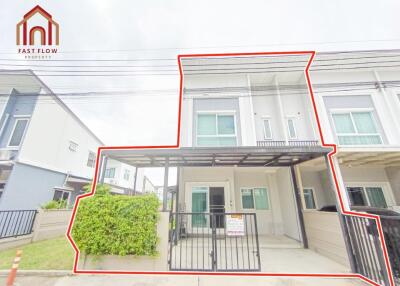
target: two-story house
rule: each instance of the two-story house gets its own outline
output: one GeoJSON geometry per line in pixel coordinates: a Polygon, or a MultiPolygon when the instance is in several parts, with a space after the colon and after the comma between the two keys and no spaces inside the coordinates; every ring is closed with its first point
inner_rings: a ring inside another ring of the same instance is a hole
{"type": "MultiPolygon", "coordinates": [[[[103,156],[123,161],[139,168],[165,167],[164,189],[168,190],[168,170],[172,167],[178,168],[177,185],[170,221],[169,270],[236,271],[298,272],[300,268],[310,266],[305,272],[323,272],[327,273],[352,271],[363,274],[378,283],[390,283],[375,222],[365,218],[345,216],[340,208],[333,172],[329,165],[328,153],[333,149],[321,145],[317,118],[304,71],[311,54],[297,54],[238,56],[182,56],[181,61],[183,95],[182,100],[180,147],[176,149],[144,149],[104,150],[103,156]],[[312,257],[313,263],[306,262],[316,253],[328,259],[324,261],[312,257]],[[300,254],[294,250],[303,248],[315,251],[300,254]]],[[[399,104],[395,88],[389,91],[389,85],[395,85],[397,75],[395,67],[386,68],[384,62],[378,68],[375,63],[381,61],[381,54],[368,53],[334,53],[317,55],[311,73],[316,107],[325,143],[337,143],[339,151],[333,161],[345,210],[357,205],[396,209],[397,202],[399,150],[396,146],[399,135],[396,114],[399,104]]],[[[163,191],[163,207],[167,210],[168,192],[163,191]]]]}
{"type": "MultiPolygon", "coordinates": [[[[399,51],[371,51],[340,54],[330,53],[318,55],[311,71],[312,80],[323,131],[327,141],[336,143],[338,147],[338,154],[334,160],[336,165],[346,204],[349,208],[356,207],[389,208],[400,212],[400,186],[399,182],[400,168],[400,122],[399,118],[400,108],[399,87],[400,69],[391,62],[399,56],[399,51]]],[[[320,195],[321,201],[316,198],[315,208],[324,207],[324,198],[320,195]]],[[[315,162],[313,168],[323,168],[322,162],[315,162]]]]}
{"type": "MultiPolygon", "coordinates": [[[[174,194],[173,211],[171,216],[172,238],[176,241],[170,245],[169,270],[271,271],[268,257],[272,255],[273,250],[290,251],[309,247],[308,236],[302,209],[300,164],[308,161],[326,157],[331,149],[321,146],[304,71],[310,55],[298,55],[255,56],[241,57],[183,57],[181,61],[183,76],[183,88],[180,147],[176,149],[146,149],[104,150],[102,156],[123,161],[139,168],[165,167],[164,190],[168,190],[168,168],[178,167],[177,190],[174,194]]],[[[349,271],[348,259],[337,214],[333,214],[336,223],[334,227],[335,240],[326,244],[339,246],[336,254],[324,253],[330,258],[323,271],[331,272],[333,268],[349,271]]],[[[336,204],[335,191],[330,186],[325,190],[330,198],[330,204],[336,204]]],[[[168,192],[163,191],[164,210],[168,209],[168,192]]],[[[104,177],[107,168],[100,170],[104,177]]],[[[324,177],[329,178],[331,174],[327,171],[324,177]]],[[[289,266],[281,271],[289,271],[289,266]]]]}
{"type": "Polygon", "coordinates": [[[62,199],[72,205],[76,197],[82,190],[83,186],[91,182],[94,170],[97,148],[104,144],[31,70],[18,71],[2,70],[0,74],[0,88],[2,96],[0,111],[0,168],[1,188],[0,209],[35,209],[53,199],[57,200],[62,199]]]}

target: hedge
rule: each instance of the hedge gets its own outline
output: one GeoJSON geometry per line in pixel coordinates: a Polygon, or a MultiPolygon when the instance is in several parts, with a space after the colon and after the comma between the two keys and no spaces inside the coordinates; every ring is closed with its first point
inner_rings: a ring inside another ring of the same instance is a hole
{"type": "Polygon", "coordinates": [[[96,195],[85,199],[80,202],[76,217],[72,231],[72,236],[78,247],[82,253],[94,255],[136,255],[140,256],[144,255],[153,256],[158,254],[156,249],[158,241],[157,232],[157,228],[159,201],[155,195],[131,196],[103,195],[96,195]]]}

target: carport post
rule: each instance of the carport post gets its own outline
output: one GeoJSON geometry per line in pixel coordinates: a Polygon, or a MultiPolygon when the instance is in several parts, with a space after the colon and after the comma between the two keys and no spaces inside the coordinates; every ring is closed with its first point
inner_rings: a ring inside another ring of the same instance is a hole
{"type": "MultiPolygon", "coordinates": [[[[137,180],[138,170],[140,168],[136,167],[135,168],[134,182],[133,191],[133,195],[136,195],[137,184],[137,180]]],[[[141,191],[144,192],[144,190],[141,191]]]]}
{"type": "Polygon", "coordinates": [[[105,171],[106,169],[107,164],[107,160],[108,160],[106,156],[102,155],[99,156],[101,156],[99,161],[100,163],[99,170],[99,174],[98,183],[103,184],[104,184],[105,171]]]}
{"type": "Polygon", "coordinates": [[[166,157],[165,160],[164,177],[163,197],[163,206],[162,210],[165,211],[167,211],[167,207],[168,191],[168,186],[169,168],[169,157],[166,157]]]}
{"type": "Polygon", "coordinates": [[[353,273],[357,272],[356,266],[356,262],[351,245],[348,228],[343,214],[339,203],[339,199],[337,194],[335,191],[335,184],[333,175],[332,171],[330,167],[329,160],[327,155],[324,156],[330,183],[331,189],[335,192],[336,202],[337,213],[338,215],[341,228],[343,235],[346,248],[348,256],[351,269],[353,273]]]}
{"type": "Polygon", "coordinates": [[[176,229],[175,238],[175,245],[177,245],[177,243],[178,237],[180,233],[179,212],[179,196],[180,188],[179,184],[180,180],[180,167],[177,167],[177,177],[176,190],[175,199],[176,201],[175,206],[176,210],[175,217],[175,231],[176,229]]]}
{"type": "Polygon", "coordinates": [[[300,191],[298,187],[295,169],[293,165],[290,166],[290,171],[294,190],[295,194],[295,198],[297,209],[301,234],[301,235],[303,242],[303,246],[306,250],[308,247],[308,240],[307,235],[305,229],[304,219],[303,215],[301,199],[301,195],[300,191]]]}

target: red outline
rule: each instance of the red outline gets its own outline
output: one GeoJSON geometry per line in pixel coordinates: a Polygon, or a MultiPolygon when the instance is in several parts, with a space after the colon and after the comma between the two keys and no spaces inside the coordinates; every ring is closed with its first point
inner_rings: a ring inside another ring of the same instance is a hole
{"type": "Polygon", "coordinates": [[[332,158],[337,151],[337,144],[329,144],[325,142],[323,135],[322,130],[309,75],[309,69],[315,56],[315,51],[288,51],[284,52],[258,52],[252,53],[194,54],[178,55],[178,64],[180,73],[178,118],[177,145],[145,146],[104,146],[98,148],[96,162],[94,178],[94,182],[90,193],[78,196],[77,200],[74,206],[66,235],[75,251],[75,256],[73,269],[73,273],[80,274],[152,274],[175,275],[214,275],[247,276],[284,277],[314,277],[337,278],[357,278],[371,285],[378,286],[382,286],[360,274],[308,274],[301,273],[297,274],[285,273],[228,273],[222,272],[218,273],[212,272],[176,272],[170,271],[162,272],[128,271],[78,270],[77,268],[79,257],[79,251],[71,235],[71,230],[79,203],[82,198],[88,197],[94,194],[98,176],[99,159],[102,150],[129,149],[158,149],[179,148],[180,144],[181,110],[182,106],[183,74],[181,63],[181,58],[206,57],[248,56],[263,55],[310,55],[307,65],[305,69],[305,74],[319,133],[322,146],[334,148],[328,155],[329,164],[333,174],[336,191],[338,195],[341,211],[344,214],[373,219],[376,221],[381,243],[383,249],[386,267],[388,272],[391,286],[395,286],[383,233],[380,217],[376,215],[366,214],[346,210],[345,208],[332,158]]]}

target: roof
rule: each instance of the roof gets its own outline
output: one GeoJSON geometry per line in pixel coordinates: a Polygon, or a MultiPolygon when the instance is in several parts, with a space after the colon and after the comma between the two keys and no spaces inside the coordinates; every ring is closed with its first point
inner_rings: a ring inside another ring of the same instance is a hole
{"type": "MultiPolygon", "coordinates": [[[[87,131],[101,144],[99,145],[105,145],[101,139],[85,124],[82,121],[63,101],[43,82],[33,71],[29,69],[23,70],[5,70],[0,70],[0,75],[9,76],[23,76],[28,77],[29,84],[33,84],[35,80],[38,85],[46,91],[46,95],[51,96],[69,113],[70,113],[75,120],[87,131]]],[[[27,87],[33,89],[33,86],[29,85],[25,85],[21,93],[26,93],[25,91],[27,87]]],[[[18,87],[14,88],[18,91],[18,87]]]]}
{"type": "Polygon", "coordinates": [[[102,150],[102,154],[106,156],[137,167],[162,167],[168,165],[172,167],[195,167],[223,166],[256,167],[289,166],[297,164],[323,156],[332,150],[331,149],[319,146],[300,146],[270,147],[255,147],[185,147],[177,149],[146,149],[102,150]]]}

